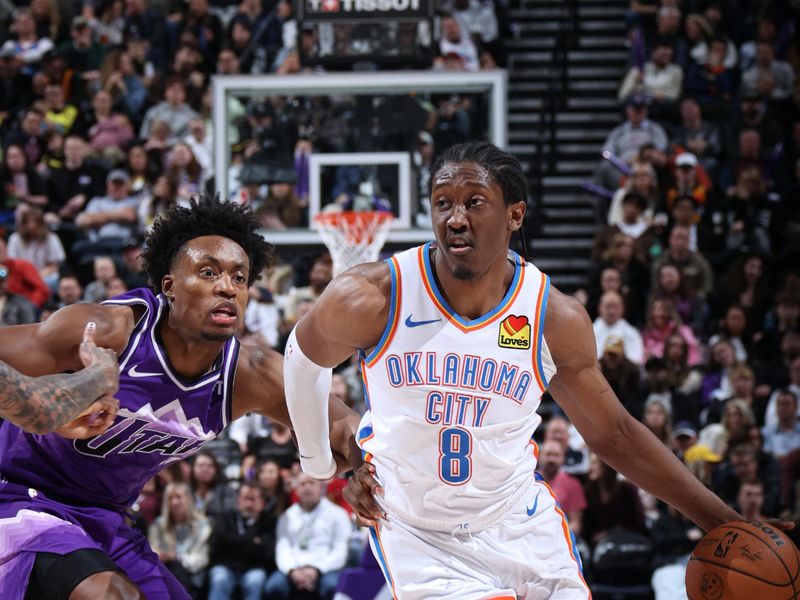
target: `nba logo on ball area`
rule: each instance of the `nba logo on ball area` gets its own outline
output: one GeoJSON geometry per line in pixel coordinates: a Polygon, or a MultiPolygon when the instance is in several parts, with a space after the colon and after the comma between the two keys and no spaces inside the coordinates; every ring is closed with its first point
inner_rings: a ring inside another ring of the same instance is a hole
{"type": "Polygon", "coordinates": [[[531,329],[527,316],[518,316],[511,315],[500,323],[498,345],[505,348],[530,349],[531,329]]]}

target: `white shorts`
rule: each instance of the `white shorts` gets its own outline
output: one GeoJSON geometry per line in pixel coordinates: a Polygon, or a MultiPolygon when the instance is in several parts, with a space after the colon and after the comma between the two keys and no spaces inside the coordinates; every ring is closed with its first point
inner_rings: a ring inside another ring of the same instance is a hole
{"type": "Polygon", "coordinates": [[[370,530],[370,544],[395,598],[401,600],[457,599],[462,600],[515,599],[536,600],[586,600],[592,596],[583,578],[581,562],[565,518],[548,486],[538,481],[497,523],[479,531],[457,530],[452,533],[443,533],[415,528],[390,517],[388,521],[381,521],[379,528],[370,530]]]}

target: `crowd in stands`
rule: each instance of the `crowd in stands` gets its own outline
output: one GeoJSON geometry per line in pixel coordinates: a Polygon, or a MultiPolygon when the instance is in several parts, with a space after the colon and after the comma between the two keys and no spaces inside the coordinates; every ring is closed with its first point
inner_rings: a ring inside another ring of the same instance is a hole
{"type": "MultiPolygon", "coordinates": [[[[617,93],[626,118],[608,134],[594,178],[600,224],[594,243],[586,287],[577,292],[594,320],[598,359],[603,372],[624,405],[683,460],[704,483],[748,518],[784,517],[800,522],[800,207],[800,47],[796,30],[800,16],[795,5],[783,2],[631,1],[627,16],[630,64],[617,93]]],[[[681,598],[686,559],[701,533],[675,511],[641,492],[623,500],[626,485],[604,467],[595,472],[590,462],[587,486],[599,486],[600,496],[587,495],[582,534],[597,581],[614,581],[614,572],[607,560],[611,538],[617,547],[635,533],[654,556],[652,583],[658,600],[681,598]],[[612,504],[607,497],[628,503],[629,511],[603,510],[612,504]],[[588,514],[593,512],[600,528],[587,532],[588,514]]]]}

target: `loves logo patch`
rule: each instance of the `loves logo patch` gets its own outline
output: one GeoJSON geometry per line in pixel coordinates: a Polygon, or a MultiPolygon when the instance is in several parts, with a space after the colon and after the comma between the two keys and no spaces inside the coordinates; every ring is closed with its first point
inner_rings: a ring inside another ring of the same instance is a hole
{"type": "Polygon", "coordinates": [[[510,315],[500,323],[498,343],[500,347],[526,350],[531,348],[531,327],[529,323],[529,319],[525,316],[520,316],[510,315]]]}

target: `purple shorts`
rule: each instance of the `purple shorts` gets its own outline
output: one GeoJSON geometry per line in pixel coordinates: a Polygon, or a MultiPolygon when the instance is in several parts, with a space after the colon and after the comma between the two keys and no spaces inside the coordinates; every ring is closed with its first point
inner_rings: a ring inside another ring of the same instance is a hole
{"type": "Polygon", "coordinates": [[[150,547],[145,537],[126,523],[124,514],[106,509],[87,507],[77,507],[52,500],[36,490],[0,479],[0,597],[4,600],[23,600],[37,552],[48,552],[62,555],[80,549],[90,548],[102,550],[137,584],[148,600],[189,600],[190,596],[165,567],[150,547]]]}

